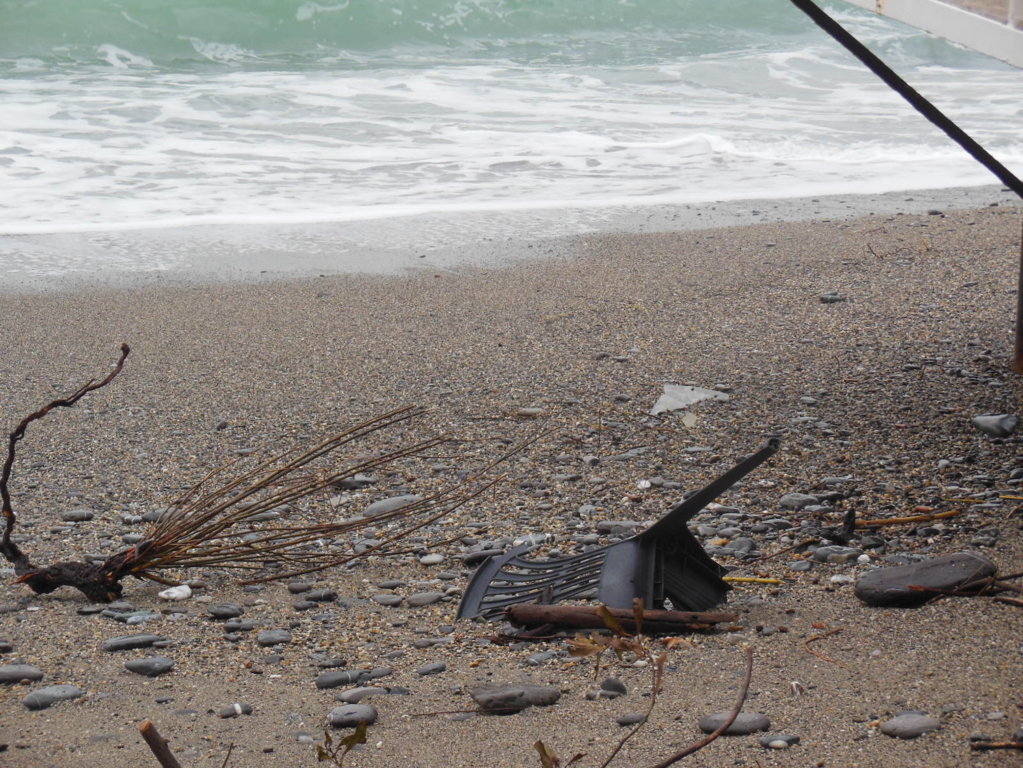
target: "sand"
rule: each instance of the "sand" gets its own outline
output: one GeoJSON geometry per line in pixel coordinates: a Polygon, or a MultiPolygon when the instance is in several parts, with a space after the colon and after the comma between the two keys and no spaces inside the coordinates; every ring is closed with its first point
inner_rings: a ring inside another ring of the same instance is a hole
{"type": "MultiPolygon", "coordinates": [[[[263,283],[128,287],[3,296],[0,423],[14,426],[25,414],[108,369],[122,341],[134,348],[123,376],[79,405],[33,425],[20,450],[11,486],[28,552],[43,563],[99,550],[131,529],[119,517],[157,508],[241,449],[313,440],[342,425],[403,404],[427,405],[423,435],[442,429],[471,441],[348,502],[353,507],[394,490],[453,481],[463,461],[475,465],[536,429],[517,409],[542,408],[553,432],[506,466],[503,485],[451,519],[442,533],[490,538],[550,531],[567,552],[572,534],[593,532],[599,519],[653,521],[682,491],[637,484],[655,476],[695,489],[776,433],[784,439],[780,455],[720,501],[745,513],[800,521],[808,515],[779,508],[783,493],[821,491],[825,477],[848,476],[857,494],[819,522],[836,523],[850,504],[863,519],[912,513],[917,506],[965,510],[928,538],[901,527],[885,531],[891,553],[960,551],[982,530],[997,527],[996,543],[982,549],[1006,574],[1023,570],[1019,500],[996,498],[1019,493],[1019,439],[992,440],[970,425],[974,414],[1019,412],[1020,379],[1009,374],[1021,210],[1003,205],[940,215],[876,215],[853,220],[780,222],[734,228],[582,237],[554,256],[498,268],[425,270],[394,276],[335,276],[263,283]],[[728,389],[732,399],[694,405],[695,424],[684,426],[681,414],[648,416],[664,381],[728,389]],[[91,522],[62,526],[60,513],[82,505],[97,512],[91,522]],[[637,446],[648,450],[629,462],[607,460],[637,446]],[[834,290],[847,300],[825,304],[819,297],[834,290]],[[593,468],[581,460],[589,454],[606,459],[593,468]]],[[[533,743],[540,738],[564,759],[585,751],[581,765],[600,765],[623,733],[614,717],[646,709],[649,669],[611,665],[630,693],[614,701],[585,701],[595,676],[592,663],[560,656],[530,667],[529,654],[564,648],[556,641],[519,649],[483,644],[500,626],[453,620],[456,599],[422,608],[385,608],[368,599],[388,577],[409,581],[398,593],[464,586],[470,570],[457,563],[462,544],[430,547],[449,557],[441,566],[421,566],[414,554],[319,576],[318,583],[361,602],[325,608],[340,616],[330,624],[296,611],[284,583],[247,593],[218,572],[187,573],[205,583],[202,599],[246,603],[246,617],[293,633],[291,645],[260,649],[251,636],[228,643],[198,597],[180,604],[187,614],[131,628],[99,616],[79,616],[85,598],[69,589],[38,598],[6,579],[0,589],[0,638],[15,645],[0,661],[35,664],[47,674],[40,683],[1,689],[0,766],[156,766],[136,728],[151,717],[187,767],[221,766],[230,743],[232,767],[312,765],[316,759],[302,732],[319,739],[336,690],[316,690],[314,653],[347,658],[350,668],[390,665],[396,671],[380,683],[408,688],[412,695],[371,698],[381,714],[365,749],[348,757],[350,766],[538,766],[533,743]],[[472,708],[467,691],[480,682],[526,680],[563,689],[558,705],[513,716],[460,719],[433,713],[472,708]],[[152,680],[125,671],[123,663],[145,652],[105,653],[101,640],[138,631],[166,635],[175,671],[152,680]],[[79,685],[88,695],[33,714],[19,703],[31,688],[60,683],[79,685]],[[222,720],[215,711],[234,702],[249,703],[254,713],[222,720]],[[428,661],[446,661],[445,673],[421,678],[414,671],[428,661]],[[413,641],[437,636],[449,643],[419,650],[413,641]],[[457,577],[423,587],[445,569],[457,577]]],[[[740,612],[739,631],[694,636],[671,651],[665,686],[651,720],[613,764],[651,765],[698,738],[697,719],[732,706],[741,680],[744,642],[754,647],[755,665],[748,709],[769,715],[773,730],[798,734],[802,744],[785,751],[765,751],[753,736],[722,738],[683,764],[714,766],[1023,766],[1018,752],[971,753],[970,734],[1007,738],[1020,727],[1021,609],[982,598],[940,600],[917,610],[869,609],[831,576],[861,573],[867,565],[820,565],[800,574],[786,555],[754,565],[723,559],[740,574],[780,577],[783,585],[737,586],[728,603],[740,612]],[[908,742],[881,735],[876,725],[905,708],[942,718],[942,730],[908,742]],[[811,646],[831,661],[809,654],[806,639],[842,628],[811,646]]],[[[157,585],[130,581],[124,596],[138,608],[166,609],[157,585]]],[[[784,544],[758,537],[766,555],[784,544]]]]}

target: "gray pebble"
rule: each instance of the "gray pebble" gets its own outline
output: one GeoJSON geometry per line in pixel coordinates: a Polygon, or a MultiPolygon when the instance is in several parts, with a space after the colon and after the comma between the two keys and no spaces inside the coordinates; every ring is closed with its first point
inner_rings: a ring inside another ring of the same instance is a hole
{"type": "Polygon", "coordinates": [[[352,704],[356,704],[368,697],[378,695],[384,695],[388,694],[388,690],[382,687],[360,686],[335,695],[335,699],[344,703],[352,704]]]}
{"type": "Polygon", "coordinates": [[[44,675],[43,671],[34,666],[25,664],[0,665],[0,684],[16,684],[23,680],[36,681],[41,679],[44,675]]]}
{"type": "Polygon", "coordinates": [[[422,556],[419,560],[419,563],[426,566],[437,565],[444,562],[445,558],[443,554],[435,553],[422,556]]]}
{"type": "Polygon", "coordinates": [[[291,643],[292,637],[291,633],[286,630],[265,630],[259,632],[256,639],[258,644],[265,647],[281,644],[291,643]]]}
{"type": "Polygon", "coordinates": [[[251,715],[253,711],[252,705],[237,702],[236,703],[220,708],[217,713],[218,717],[225,719],[237,717],[240,715],[251,715]]]}
{"type": "Polygon", "coordinates": [[[336,728],[356,728],[362,723],[369,725],[375,723],[378,716],[377,710],[373,706],[366,704],[347,704],[331,711],[328,717],[329,725],[336,728]]]}
{"type": "Polygon", "coordinates": [[[43,688],[30,692],[23,700],[23,705],[28,709],[33,711],[45,709],[58,702],[78,698],[85,695],[85,691],[73,685],[56,685],[43,688]]]}
{"type": "Polygon", "coordinates": [[[782,508],[795,510],[799,510],[811,505],[819,503],[819,498],[815,496],[801,493],[787,493],[780,498],[779,504],[782,508]]]}
{"type": "Polygon", "coordinates": [[[219,604],[211,605],[207,610],[211,617],[218,620],[224,620],[241,616],[245,611],[240,605],[232,603],[219,604]]]}
{"type": "Polygon", "coordinates": [[[446,663],[441,661],[427,663],[416,670],[416,673],[421,676],[435,675],[446,671],[447,667],[446,663]]]}
{"type": "Polygon", "coordinates": [[[558,702],[562,694],[558,688],[529,684],[490,684],[471,690],[470,696],[484,712],[495,714],[513,714],[531,706],[550,706],[558,702]]]}
{"type": "Polygon", "coordinates": [[[95,513],[91,510],[83,507],[79,507],[61,513],[61,519],[66,522],[83,522],[91,520],[95,517],[95,513]]]}
{"type": "Polygon", "coordinates": [[[134,635],[111,638],[103,642],[102,649],[109,652],[114,652],[126,650],[132,650],[151,647],[157,642],[165,640],[166,638],[153,634],[138,634],[134,635]]]}
{"type": "Polygon", "coordinates": [[[940,726],[940,721],[934,718],[922,714],[908,713],[900,715],[881,724],[880,728],[881,732],[889,736],[904,739],[911,739],[932,731],[937,730],[940,726]]]}
{"type": "Polygon", "coordinates": [[[616,723],[620,726],[626,726],[635,725],[644,722],[646,718],[646,714],[641,712],[636,713],[630,713],[618,716],[616,719],[616,723]]]}
{"type": "Polygon", "coordinates": [[[390,607],[398,607],[403,603],[404,599],[401,595],[387,593],[372,595],[371,599],[378,604],[390,607]]]}
{"type": "Polygon", "coordinates": [[[855,589],[856,596],[866,604],[877,606],[910,606],[919,605],[931,599],[932,595],[924,591],[909,589],[912,585],[944,590],[953,589],[968,580],[985,578],[994,574],[998,567],[988,558],[974,552],[960,552],[929,559],[907,565],[889,568],[879,568],[865,573],[859,580],[855,589]]]}
{"type": "Polygon", "coordinates": [[[411,595],[407,600],[409,605],[413,607],[419,607],[429,605],[438,602],[444,598],[445,594],[441,592],[424,592],[411,595]]]}
{"type": "MultiPolygon", "coordinates": [[[[744,735],[760,731],[764,731],[770,729],[770,721],[766,716],[760,713],[754,713],[740,712],[736,719],[725,732],[725,735],[744,735]]],[[[706,733],[712,733],[727,721],[732,712],[720,712],[700,718],[697,726],[706,733]]]]}
{"type": "Polygon", "coordinates": [[[328,689],[345,685],[349,685],[358,684],[370,678],[370,670],[346,670],[340,671],[336,670],[323,673],[318,676],[315,681],[316,687],[320,689],[328,689]]]}
{"type": "Polygon", "coordinates": [[[818,562],[837,563],[845,563],[856,559],[862,554],[862,550],[856,548],[836,545],[829,545],[816,548],[813,553],[813,559],[818,562]]]}
{"type": "Polygon", "coordinates": [[[369,505],[362,513],[363,517],[370,517],[391,512],[421,500],[423,497],[412,494],[405,494],[379,500],[369,505]]]}
{"type": "Polygon", "coordinates": [[[1016,415],[1006,414],[985,414],[973,417],[972,422],[974,426],[984,433],[990,436],[1000,438],[1010,436],[1016,429],[1018,421],[1016,415]]]}
{"type": "Polygon", "coordinates": [[[175,663],[172,659],[162,656],[153,656],[129,661],[125,663],[125,668],[134,673],[149,677],[155,677],[168,672],[172,670],[175,663]]]}

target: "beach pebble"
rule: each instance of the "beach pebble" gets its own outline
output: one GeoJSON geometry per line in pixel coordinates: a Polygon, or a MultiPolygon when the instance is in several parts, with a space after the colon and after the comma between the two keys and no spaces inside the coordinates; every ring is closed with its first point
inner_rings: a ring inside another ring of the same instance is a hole
{"type": "Polygon", "coordinates": [[[85,691],[73,685],[53,685],[30,692],[22,701],[23,705],[28,709],[33,711],[45,709],[58,702],[78,698],[85,695],[85,691]]]}
{"type": "Polygon", "coordinates": [[[469,695],[483,711],[492,714],[513,714],[532,706],[552,706],[561,698],[561,691],[557,688],[531,684],[502,684],[496,683],[474,688],[469,695]]]}
{"type": "Polygon", "coordinates": [[[113,652],[138,649],[151,647],[157,642],[163,641],[167,639],[159,635],[151,634],[139,634],[135,635],[125,636],[110,638],[102,643],[102,649],[109,652],[113,652]]]}
{"type": "MultiPolygon", "coordinates": [[[[770,722],[766,715],[759,713],[752,713],[740,712],[737,718],[725,732],[725,735],[744,735],[770,729],[770,722]]],[[[698,727],[706,733],[712,733],[725,723],[730,716],[732,712],[720,712],[701,718],[698,722],[698,727]]]]}
{"type": "Polygon", "coordinates": [[[370,670],[336,670],[323,673],[316,678],[315,683],[316,687],[320,689],[328,689],[345,685],[356,685],[370,678],[370,670]]]}
{"type": "Polygon", "coordinates": [[[410,504],[420,501],[423,497],[413,494],[405,494],[383,499],[374,502],[365,508],[361,514],[365,517],[372,517],[378,515],[386,514],[397,510],[410,504]]]}
{"type": "Polygon", "coordinates": [[[258,633],[256,640],[259,645],[266,647],[282,644],[286,644],[292,642],[292,636],[290,632],[286,630],[263,630],[258,633]]]}
{"type": "Polygon", "coordinates": [[[787,734],[766,734],[759,739],[759,742],[763,747],[777,750],[786,749],[800,742],[800,737],[795,735],[787,734]]]}
{"type": "Polygon", "coordinates": [[[16,684],[23,680],[36,681],[41,679],[44,675],[43,671],[32,665],[23,664],[0,665],[0,684],[16,684]]]}
{"type": "Polygon", "coordinates": [[[862,554],[862,550],[851,547],[836,545],[827,545],[815,549],[813,553],[813,559],[818,562],[824,562],[836,564],[845,563],[856,559],[862,554]]]}
{"type": "Polygon", "coordinates": [[[447,668],[447,664],[442,661],[436,661],[425,664],[416,670],[416,674],[423,676],[435,675],[444,672],[447,668]]]}
{"type": "Polygon", "coordinates": [[[911,739],[932,731],[937,730],[940,726],[940,721],[927,715],[916,713],[905,713],[897,716],[881,724],[880,728],[881,732],[889,736],[904,739],[911,739]]]}
{"type": "Polygon", "coordinates": [[[233,718],[242,715],[251,715],[253,711],[253,707],[245,703],[237,702],[221,708],[217,711],[217,716],[223,719],[233,718]]]}
{"type": "Polygon", "coordinates": [[[370,725],[376,722],[378,715],[377,711],[373,706],[366,704],[347,704],[331,711],[328,717],[328,722],[331,727],[340,728],[356,728],[362,723],[370,725]]]}
{"type": "Polygon", "coordinates": [[[61,520],[67,522],[83,522],[92,520],[95,516],[95,514],[92,510],[82,507],[78,507],[61,513],[61,520]]]}
{"type": "Polygon", "coordinates": [[[314,602],[335,602],[338,598],[336,591],[329,589],[319,589],[309,591],[303,594],[304,600],[314,602]]]}
{"type": "Polygon", "coordinates": [[[958,552],[906,565],[869,571],[860,578],[855,588],[855,595],[866,604],[876,606],[912,606],[921,605],[933,596],[924,591],[910,589],[911,585],[936,589],[951,590],[969,580],[985,578],[994,574],[998,567],[990,560],[982,555],[972,552],[958,552]]]}
{"type": "Polygon", "coordinates": [[[635,713],[628,713],[616,717],[616,722],[618,725],[623,727],[638,724],[644,722],[646,718],[646,714],[642,712],[637,712],[635,713]]]}
{"type": "Polygon", "coordinates": [[[192,588],[186,584],[172,587],[163,590],[158,593],[158,597],[164,600],[171,601],[176,601],[188,599],[192,596],[192,588]]]}
{"type": "Polygon", "coordinates": [[[820,500],[817,496],[794,492],[783,495],[779,501],[779,506],[785,509],[798,510],[814,504],[818,504],[820,500]]]}
{"type": "Polygon", "coordinates": [[[832,304],[846,301],[846,297],[838,292],[835,291],[834,291],[819,295],[819,302],[826,304],[832,304]]]}
{"type": "Polygon", "coordinates": [[[407,598],[408,605],[414,607],[420,607],[432,604],[438,602],[444,598],[445,594],[441,592],[425,592],[413,594],[407,598]]]}
{"type": "Polygon", "coordinates": [[[175,663],[172,659],[162,656],[153,656],[129,661],[125,663],[125,668],[129,671],[148,677],[155,677],[168,672],[172,670],[175,663]]]}
{"type": "Polygon", "coordinates": [[[404,598],[400,595],[389,593],[379,593],[371,596],[371,600],[381,605],[389,607],[398,607],[404,602],[404,598]]]}
{"type": "Polygon", "coordinates": [[[217,620],[224,620],[239,617],[244,613],[244,609],[240,605],[232,603],[223,603],[209,606],[207,610],[210,616],[217,620]]]}
{"type": "Polygon", "coordinates": [[[1017,416],[1010,414],[986,414],[973,417],[971,421],[973,425],[983,433],[993,437],[1000,438],[1006,437],[1010,435],[1016,430],[1018,422],[1017,416]]]}
{"type": "Polygon", "coordinates": [[[237,617],[226,620],[223,625],[223,630],[226,632],[245,632],[252,631],[256,626],[254,621],[237,617]]]}
{"type": "Polygon", "coordinates": [[[437,565],[444,562],[445,558],[443,554],[435,553],[431,553],[423,556],[419,558],[419,563],[426,566],[437,565]]]}
{"type": "Polygon", "coordinates": [[[388,689],[380,687],[366,686],[361,686],[340,693],[335,695],[335,699],[344,703],[352,704],[356,704],[369,697],[377,695],[385,695],[389,693],[388,689]]]}

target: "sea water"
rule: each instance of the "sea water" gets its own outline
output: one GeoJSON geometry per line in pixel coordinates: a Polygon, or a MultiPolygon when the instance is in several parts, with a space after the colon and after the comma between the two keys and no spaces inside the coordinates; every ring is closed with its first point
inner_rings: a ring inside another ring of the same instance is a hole
{"type": "MultiPolygon", "coordinates": [[[[44,275],[95,269],[166,270],[201,230],[209,249],[243,267],[249,254],[285,264],[315,251],[333,258],[386,241],[422,252],[528,224],[547,236],[585,230],[606,211],[712,202],[961,187],[993,183],[994,178],[784,0],[176,0],[0,0],[0,271],[44,275]]],[[[1009,167],[1023,176],[1023,71],[835,0],[822,6],[1009,167]]]]}

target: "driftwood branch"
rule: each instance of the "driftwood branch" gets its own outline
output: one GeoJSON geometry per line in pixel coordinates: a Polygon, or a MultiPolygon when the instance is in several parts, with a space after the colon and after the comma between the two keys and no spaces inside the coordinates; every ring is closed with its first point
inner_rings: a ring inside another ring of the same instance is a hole
{"type": "Polygon", "coordinates": [[[729,717],[720,727],[703,739],[678,752],[651,768],[665,768],[702,749],[724,734],[735,721],[741,711],[747,697],[752,677],[753,663],[753,651],[751,646],[746,646],[746,669],[738,700],[729,717]]]}
{"type": "Polygon", "coordinates": [[[183,768],[170,751],[167,740],[162,737],[151,720],[146,719],[139,726],[139,731],[162,768],[183,768]]]}
{"type": "Polygon", "coordinates": [[[7,456],[0,482],[5,524],[0,553],[14,565],[16,580],[42,595],[67,585],[76,588],[94,602],[109,602],[122,596],[122,580],[128,576],[169,584],[167,570],[207,567],[248,571],[250,582],[275,580],[321,571],[366,556],[396,554],[403,539],[452,513],[499,482],[485,476],[497,464],[539,439],[542,432],[508,450],[467,482],[452,485],[404,505],[338,522],[289,524],[267,521],[272,511],[364,474],[454,441],[444,435],[418,441],[408,438],[405,425],[426,411],[414,406],[395,409],[349,428],[308,449],[289,450],[261,462],[239,460],[212,472],[175,500],[139,543],[100,562],[60,562],[40,568],[11,540],[16,521],[8,486],[17,444],[29,424],[56,407],[70,407],[86,394],[106,385],[120,372],[130,349],[123,344],[121,357],[112,372],[99,382],[94,379],[66,398],[58,399],[25,418],[10,435],[7,456]],[[371,548],[357,551],[345,544],[353,534],[369,527],[390,529],[371,548]],[[343,454],[385,430],[398,435],[384,447],[343,458],[343,454]]]}
{"type": "MultiPolygon", "coordinates": [[[[576,628],[607,628],[607,623],[599,607],[564,605],[516,604],[506,608],[506,616],[513,624],[526,627],[542,627],[546,625],[576,628]]],[[[641,616],[641,631],[648,635],[667,634],[706,629],[717,623],[737,621],[738,615],[733,613],[692,612],[658,610],[643,610],[641,616]]],[[[626,609],[609,608],[601,606],[619,621],[624,630],[634,633],[638,631],[634,612],[626,609]]]]}

